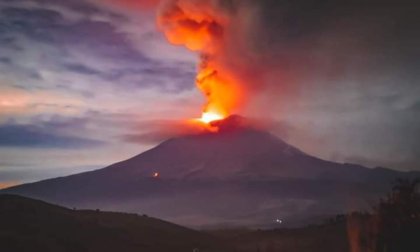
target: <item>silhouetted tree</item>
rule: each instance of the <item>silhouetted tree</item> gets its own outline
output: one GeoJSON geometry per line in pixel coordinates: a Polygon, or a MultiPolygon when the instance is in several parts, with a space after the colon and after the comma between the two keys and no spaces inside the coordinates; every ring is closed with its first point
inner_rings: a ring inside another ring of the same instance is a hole
{"type": "Polygon", "coordinates": [[[379,231],[376,248],[378,252],[416,252],[420,251],[420,192],[419,194],[420,179],[413,180],[399,179],[393,188],[391,193],[384,199],[383,198],[375,209],[375,214],[378,218],[379,231]]]}

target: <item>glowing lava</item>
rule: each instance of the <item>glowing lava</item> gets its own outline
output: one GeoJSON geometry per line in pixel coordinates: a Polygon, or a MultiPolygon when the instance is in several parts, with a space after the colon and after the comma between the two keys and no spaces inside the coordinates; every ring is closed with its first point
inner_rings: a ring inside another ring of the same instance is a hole
{"type": "Polygon", "coordinates": [[[213,121],[220,120],[224,118],[225,117],[221,115],[216,113],[208,112],[203,112],[202,117],[198,119],[200,121],[206,124],[208,124],[213,121]]]}

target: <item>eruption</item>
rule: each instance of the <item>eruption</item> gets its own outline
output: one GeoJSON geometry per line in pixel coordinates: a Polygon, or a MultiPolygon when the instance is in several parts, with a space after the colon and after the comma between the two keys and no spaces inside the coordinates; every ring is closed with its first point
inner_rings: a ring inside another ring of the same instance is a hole
{"type": "Polygon", "coordinates": [[[217,114],[210,112],[203,112],[202,116],[199,120],[202,122],[207,124],[213,121],[220,120],[224,118],[222,115],[217,114]]]}
{"type": "Polygon", "coordinates": [[[200,62],[196,79],[196,84],[205,96],[208,102],[203,106],[202,116],[199,120],[207,124],[215,120],[219,120],[225,118],[234,112],[241,104],[243,100],[244,92],[239,83],[238,79],[232,70],[227,65],[225,59],[227,41],[229,37],[230,23],[228,10],[222,7],[221,1],[179,0],[172,0],[163,2],[158,17],[158,25],[172,44],[181,45],[200,54],[200,62]]]}

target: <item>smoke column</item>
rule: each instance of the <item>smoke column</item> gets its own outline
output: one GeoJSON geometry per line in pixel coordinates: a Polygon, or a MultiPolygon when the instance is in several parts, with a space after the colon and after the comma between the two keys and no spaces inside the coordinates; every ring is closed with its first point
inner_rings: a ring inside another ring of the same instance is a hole
{"type": "Polygon", "coordinates": [[[234,112],[242,106],[246,95],[246,91],[242,86],[239,74],[235,69],[240,69],[234,62],[234,58],[230,49],[233,39],[233,21],[232,16],[235,16],[235,7],[232,1],[213,1],[191,0],[172,0],[162,2],[158,14],[157,20],[159,28],[163,31],[170,42],[177,45],[182,45],[191,50],[197,52],[200,56],[200,60],[196,82],[197,86],[207,98],[207,102],[203,109],[203,113],[207,113],[216,114],[225,117],[234,112]]]}

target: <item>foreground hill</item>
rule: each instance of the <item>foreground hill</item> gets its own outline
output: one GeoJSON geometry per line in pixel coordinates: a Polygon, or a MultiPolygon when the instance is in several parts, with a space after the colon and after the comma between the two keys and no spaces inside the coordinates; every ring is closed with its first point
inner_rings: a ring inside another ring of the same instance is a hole
{"type": "Polygon", "coordinates": [[[154,148],[129,159],[99,170],[17,186],[0,191],[0,193],[12,193],[44,200],[69,207],[86,208],[98,208],[116,211],[144,213],[180,224],[191,226],[237,225],[242,226],[271,226],[278,217],[283,220],[283,225],[295,225],[311,222],[316,219],[321,219],[332,214],[348,212],[356,209],[369,208],[379,197],[389,190],[395,178],[409,178],[420,176],[420,173],[410,172],[405,173],[383,168],[370,169],[359,165],[330,162],[307,154],[265,131],[249,126],[242,117],[233,116],[217,123],[220,131],[178,137],[165,141],[154,148]]]}
{"type": "Polygon", "coordinates": [[[87,251],[91,252],[140,251],[154,252],[183,251],[193,251],[196,247],[203,251],[225,251],[217,240],[211,236],[160,220],[135,214],[130,214],[85,210],[72,210],[40,201],[13,195],[0,195],[0,221],[1,225],[0,236],[1,251],[15,252],[20,251],[49,252],[71,251],[80,252],[87,251]]]}
{"type": "Polygon", "coordinates": [[[195,250],[203,252],[253,252],[257,251],[266,252],[272,252],[282,250],[300,252],[313,251],[328,252],[339,251],[343,252],[348,251],[346,228],[343,222],[297,229],[258,230],[216,230],[199,232],[153,218],[132,214],[109,212],[104,212],[97,210],[73,210],[41,201],[14,195],[0,195],[0,222],[2,226],[0,230],[0,237],[1,251],[14,252],[32,251],[37,252],[70,252],[121,251],[174,252],[181,251],[190,252],[195,250]]]}

